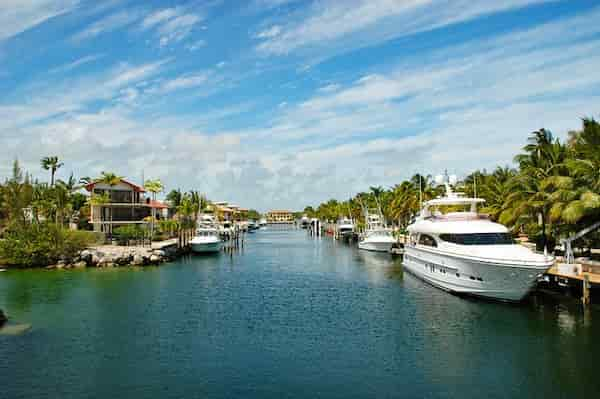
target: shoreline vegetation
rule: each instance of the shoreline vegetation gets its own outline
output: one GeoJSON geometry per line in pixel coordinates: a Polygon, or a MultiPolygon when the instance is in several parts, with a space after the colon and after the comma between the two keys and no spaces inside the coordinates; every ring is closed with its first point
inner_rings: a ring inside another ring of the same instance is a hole
{"type": "MultiPolygon", "coordinates": [[[[456,188],[467,196],[476,196],[486,200],[485,206],[480,210],[494,220],[508,226],[515,236],[520,235],[531,237],[539,251],[547,247],[551,252],[560,240],[600,220],[600,124],[592,118],[583,118],[581,130],[569,131],[567,140],[562,141],[545,128],[531,133],[521,153],[514,157],[515,167],[498,167],[492,171],[478,170],[470,173],[456,188]]],[[[403,233],[410,222],[420,212],[420,203],[434,198],[443,193],[443,187],[435,185],[431,175],[414,174],[411,178],[388,189],[378,186],[370,187],[370,191],[359,193],[345,202],[331,199],[315,207],[307,206],[303,214],[325,221],[335,221],[344,216],[350,216],[363,225],[361,204],[368,208],[380,210],[386,220],[403,233]]],[[[596,231],[576,241],[573,246],[588,250],[582,253],[589,255],[589,248],[600,246],[600,232],[596,231]]]]}
{"type": "MultiPolygon", "coordinates": [[[[113,187],[124,179],[114,173],[104,172],[97,178],[82,177],[78,180],[71,174],[67,180],[55,179],[57,172],[64,164],[56,157],[46,157],[41,160],[41,167],[50,172],[49,183],[37,181],[21,168],[18,160],[14,160],[11,177],[0,183],[0,268],[42,268],[55,269],[89,267],[105,267],[131,265],[136,266],[154,265],[173,259],[178,253],[179,244],[190,240],[199,213],[210,209],[211,203],[204,195],[196,191],[184,192],[172,189],[166,196],[169,209],[169,217],[159,217],[153,205],[149,216],[140,221],[115,227],[110,223],[106,232],[92,231],[91,212],[93,206],[105,206],[112,201],[107,193],[86,195],[81,192],[85,188],[98,183],[113,187]],[[152,246],[155,241],[162,241],[164,245],[152,246]]],[[[143,188],[151,194],[151,203],[156,203],[156,196],[165,189],[159,180],[146,180],[143,188]]],[[[110,209],[109,221],[112,222],[112,209],[110,209]]],[[[259,214],[255,211],[250,210],[249,215],[259,214]]]]}

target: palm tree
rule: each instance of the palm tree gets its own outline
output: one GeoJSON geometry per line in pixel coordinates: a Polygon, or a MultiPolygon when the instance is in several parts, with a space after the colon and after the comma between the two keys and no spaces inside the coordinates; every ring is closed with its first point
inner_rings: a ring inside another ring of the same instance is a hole
{"type": "Polygon", "coordinates": [[[182,199],[181,203],[177,209],[178,212],[182,221],[181,226],[185,228],[189,228],[192,222],[191,217],[194,213],[194,206],[191,200],[188,195],[184,195],[182,199]]]}
{"type": "Polygon", "coordinates": [[[193,190],[189,192],[189,198],[194,208],[194,212],[193,213],[194,217],[194,221],[197,221],[200,212],[205,209],[208,204],[208,202],[205,195],[193,190]]]}
{"type": "MultiPolygon", "coordinates": [[[[147,180],[144,184],[145,189],[151,193],[153,202],[157,201],[156,200],[157,194],[164,190],[164,186],[160,180],[156,179],[157,180],[147,180]]],[[[151,239],[153,238],[155,221],[156,219],[156,208],[152,204],[151,213],[152,211],[151,232],[151,239]]]]}
{"type": "Polygon", "coordinates": [[[171,190],[167,195],[165,199],[169,201],[171,206],[175,208],[177,208],[181,203],[182,197],[182,193],[180,189],[176,189],[178,190],[171,190]]]}
{"type": "Polygon", "coordinates": [[[415,214],[419,211],[420,206],[419,201],[419,194],[418,190],[411,181],[405,181],[394,187],[391,193],[392,199],[390,203],[390,216],[395,220],[396,220],[401,227],[406,227],[415,214]]]}
{"type": "Polygon", "coordinates": [[[45,157],[41,159],[41,165],[43,169],[52,171],[51,172],[51,181],[50,186],[53,187],[54,185],[55,174],[58,169],[64,165],[62,162],[59,162],[59,158],[56,156],[48,156],[50,157],[45,157]]]}
{"type": "Polygon", "coordinates": [[[573,156],[566,163],[573,179],[572,184],[571,191],[577,191],[577,195],[571,195],[575,198],[564,209],[562,215],[565,220],[570,223],[574,223],[580,220],[585,216],[590,216],[595,219],[600,216],[600,124],[593,119],[583,119],[583,129],[579,132],[575,132],[572,137],[570,148],[573,156]]]}
{"type": "Polygon", "coordinates": [[[565,185],[564,180],[566,169],[565,162],[567,154],[566,147],[553,138],[551,131],[541,129],[532,133],[529,139],[529,143],[523,148],[524,152],[516,156],[515,161],[520,165],[520,173],[510,183],[511,193],[506,197],[505,206],[499,217],[501,223],[520,228],[528,224],[534,224],[537,218],[541,224],[542,246],[546,249],[548,240],[547,229],[551,222],[550,211],[556,198],[556,191],[565,185]],[[562,183],[557,184],[561,179],[562,183]]]}

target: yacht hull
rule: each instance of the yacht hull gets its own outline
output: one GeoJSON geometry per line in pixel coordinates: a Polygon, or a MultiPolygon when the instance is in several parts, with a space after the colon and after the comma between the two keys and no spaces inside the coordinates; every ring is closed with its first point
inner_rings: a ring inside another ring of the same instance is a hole
{"type": "Polygon", "coordinates": [[[413,247],[406,247],[403,262],[404,269],[431,284],[437,287],[455,294],[470,295],[501,301],[516,302],[523,300],[533,287],[538,277],[551,266],[553,262],[529,264],[519,263],[500,263],[470,259],[466,257],[438,254],[413,247]]]}
{"type": "Polygon", "coordinates": [[[359,249],[364,250],[376,252],[390,252],[394,242],[388,242],[366,241],[362,241],[358,243],[358,245],[359,249]]]}
{"type": "Polygon", "coordinates": [[[221,242],[203,243],[195,243],[191,242],[191,248],[194,253],[213,253],[218,252],[221,250],[222,244],[221,242]]]}

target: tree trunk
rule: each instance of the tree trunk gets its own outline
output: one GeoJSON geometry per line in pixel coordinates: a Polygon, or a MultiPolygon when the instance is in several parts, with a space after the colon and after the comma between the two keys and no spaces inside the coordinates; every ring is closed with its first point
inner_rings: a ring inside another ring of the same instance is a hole
{"type": "Polygon", "coordinates": [[[545,215],[545,213],[543,212],[541,213],[542,217],[542,245],[544,249],[544,252],[546,252],[547,248],[546,226],[545,215]]]}

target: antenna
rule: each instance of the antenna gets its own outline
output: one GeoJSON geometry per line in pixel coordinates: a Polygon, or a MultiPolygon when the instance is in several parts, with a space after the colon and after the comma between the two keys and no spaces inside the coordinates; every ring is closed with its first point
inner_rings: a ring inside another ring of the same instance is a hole
{"type": "Polygon", "coordinates": [[[475,172],[474,177],[474,198],[477,198],[477,172],[475,172]]]}
{"type": "Polygon", "coordinates": [[[418,174],[419,184],[419,205],[421,209],[422,207],[422,178],[421,174],[418,174]]]}

